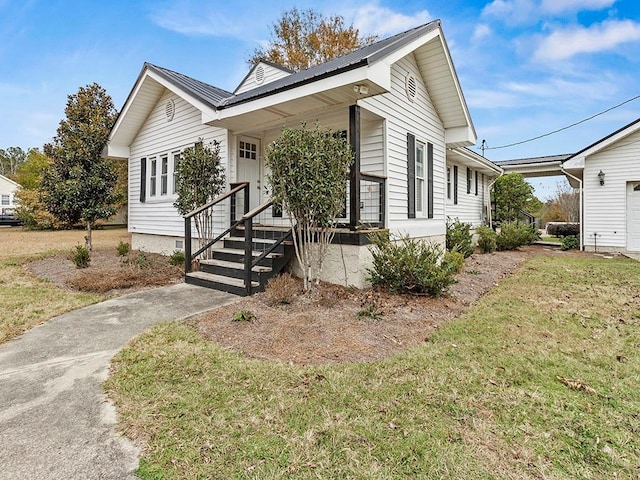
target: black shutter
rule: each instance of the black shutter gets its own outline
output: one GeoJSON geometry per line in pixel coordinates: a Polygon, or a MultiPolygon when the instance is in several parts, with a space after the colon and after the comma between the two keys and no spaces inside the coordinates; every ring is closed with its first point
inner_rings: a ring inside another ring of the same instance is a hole
{"type": "Polygon", "coordinates": [[[454,183],[453,188],[454,200],[453,198],[454,205],[457,205],[458,201],[458,166],[454,164],[453,171],[453,181],[454,183]]]}
{"type": "Polygon", "coordinates": [[[415,136],[409,133],[407,135],[407,178],[408,200],[408,218],[416,218],[415,201],[415,136]]]}
{"type": "Polygon", "coordinates": [[[478,178],[479,176],[478,171],[475,171],[475,194],[477,197],[478,193],[478,178]]]}
{"type": "Polygon", "coordinates": [[[470,194],[471,192],[471,178],[472,174],[471,169],[467,167],[466,170],[467,189],[467,194],[470,194]]]}
{"type": "Polygon", "coordinates": [[[140,195],[139,199],[141,203],[144,203],[146,199],[146,169],[147,163],[146,158],[142,158],[140,164],[140,195]]]}
{"type": "Polygon", "coordinates": [[[427,208],[428,218],[434,218],[434,209],[433,205],[434,195],[434,175],[433,168],[434,170],[433,159],[433,144],[429,143],[427,145],[427,185],[428,189],[427,196],[428,205],[427,208]]]}

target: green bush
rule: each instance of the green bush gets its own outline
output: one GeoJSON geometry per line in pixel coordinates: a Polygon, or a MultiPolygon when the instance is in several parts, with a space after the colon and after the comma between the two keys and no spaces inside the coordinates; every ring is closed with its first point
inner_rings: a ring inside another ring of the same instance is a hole
{"type": "Polygon", "coordinates": [[[569,235],[571,236],[565,236],[562,241],[561,245],[561,249],[565,251],[568,250],[574,249],[578,249],[579,247],[579,237],[574,235],[569,235]]]}
{"type": "Polygon", "coordinates": [[[472,243],[471,224],[462,222],[457,219],[452,222],[448,219],[446,226],[446,251],[458,251],[463,254],[465,258],[469,257],[474,251],[472,243]]]}
{"type": "Polygon", "coordinates": [[[540,238],[535,227],[522,222],[505,222],[501,224],[501,231],[496,240],[497,245],[497,249],[502,251],[507,250],[513,250],[521,246],[530,244],[540,238]]]}
{"type": "Polygon", "coordinates": [[[449,269],[453,273],[457,273],[461,271],[463,267],[465,262],[465,258],[463,254],[457,251],[448,251],[444,253],[444,258],[442,264],[444,267],[449,269]]]}
{"type": "Polygon", "coordinates": [[[75,264],[76,268],[87,268],[90,263],[90,251],[83,245],[77,245],[75,252],[73,252],[69,258],[75,264]]]}
{"type": "Polygon", "coordinates": [[[126,257],[130,252],[130,244],[125,242],[120,241],[116,248],[117,252],[120,257],[126,257]]]}
{"type": "Polygon", "coordinates": [[[184,265],[185,261],[185,255],[184,251],[180,250],[175,250],[169,257],[169,263],[174,266],[180,266],[184,265]]]}
{"type": "Polygon", "coordinates": [[[257,319],[256,315],[251,311],[249,310],[242,310],[235,313],[232,318],[232,321],[239,322],[251,322],[257,319]]]}
{"type": "Polygon", "coordinates": [[[483,225],[476,229],[476,233],[478,234],[478,245],[482,252],[483,253],[491,253],[495,251],[497,247],[497,235],[495,231],[491,228],[487,226],[483,225]]]}
{"type": "Polygon", "coordinates": [[[383,287],[394,293],[428,294],[434,296],[440,296],[454,281],[453,274],[448,266],[439,264],[443,254],[442,248],[438,245],[424,242],[404,236],[394,242],[387,233],[378,233],[370,236],[371,244],[370,248],[373,258],[373,267],[368,270],[368,280],[375,286],[383,287]]]}

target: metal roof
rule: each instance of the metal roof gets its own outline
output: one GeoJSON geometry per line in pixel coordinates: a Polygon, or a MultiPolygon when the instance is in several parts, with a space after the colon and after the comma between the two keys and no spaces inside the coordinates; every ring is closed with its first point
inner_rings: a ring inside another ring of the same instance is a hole
{"type": "Polygon", "coordinates": [[[554,155],[537,157],[533,157],[516,159],[501,161],[494,161],[494,163],[501,167],[506,166],[527,165],[532,164],[536,164],[558,162],[562,163],[574,154],[557,154],[559,155],[554,155]]]}
{"type": "Polygon", "coordinates": [[[233,95],[232,93],[171,70],[148,63],[145,63],[145,67],[161,76],[168,81],[210,106],[214,108],[224,99],[233,95]]]}

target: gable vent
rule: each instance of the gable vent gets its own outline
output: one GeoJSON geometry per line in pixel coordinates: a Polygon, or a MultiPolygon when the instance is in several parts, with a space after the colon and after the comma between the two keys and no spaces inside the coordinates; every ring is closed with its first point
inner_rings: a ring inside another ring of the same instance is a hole
{"type": "Polygon", "coordinates": [[[261,65],[256,68],[255,73],[255,82],[259,85],[261,85],[264,81],[265,76],[265,72],[263,66],[262,67],[261,65]]]}
{"type": "Polygon", "coordinates": [[[414,101],[416,96],[417,90],[417,82],[415,77],[412,73],[408,73],[406,77],[406,83],[405,83],[407,98],[412,102],[414,101]]]}
{"type": "Polygon", "coordinates": [[[168,100],[165,106],[165,113],[167,121],[168,122],[172,121],[174,117],[175,113],[175,104],[172,98],[168,100]]]}

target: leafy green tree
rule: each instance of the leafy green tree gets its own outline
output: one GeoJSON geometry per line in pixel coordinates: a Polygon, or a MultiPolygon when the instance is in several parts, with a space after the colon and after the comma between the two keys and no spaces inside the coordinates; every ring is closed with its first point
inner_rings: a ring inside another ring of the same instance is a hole
{"type": "Polygon", "coordinates": [[[27,155],[26,161],[20,164],[17,168],[15,178],[20,187],[16,194],[18,201],[18,205],[16,209],[16,214],[23,222],[24,227],[28,229],[45,229],[58,228],[62,225],[56,219],[45,207],[42,201],[41,186],[43,175],[51,166],[52,160],[37,149],[30,149],[27,155]]]}
{"type": "Polygon", "coordinates": [[[304,125],[299,129],[284,129],[279,138],[267,146],[266,163],[269,169],[268,180],[272,190],[272,200],[281,205],[289,218],[294,232],[294,242],[297,258],[303,272],[304,288],[309,291],[314,281],[319,282],[324,257],[335,232],[336,217],[343,211],[350,165],[353,161],[353,153],[346,141],[334,132],[317,127],[311,131],[304,125]]]}
{"type": "Polygon", "coordinates": [[[525,181],[523,176],[517,173],[509,173],[498,178],[495,183],[493,189],[492,196],[496,203],[496,220],[504,222],[511,222],[515,221],[519,218],[521,210],[529,211],[534,213],[540,210],[542,203],[533,195],[533,187],[525,181]]]}
{"type": "Polygon", "coordinates": [[[26,160],[27,154],[21,147],[10,147],[6,149],[0,149],[0,174],[7,177],[14,179],[18,167],[26,160]]]}
{"type": "MultiPolygon", "coordinates": [[[[176,169],[176,178],[177,186],[176,191],[178,198],[174,204],[179,213],[183,216],[199,207],[208,203],[221,193],[225,185],[224,169],[220,161],[220,144],[215,140],[208,145],[204,145],[200,140],[196,145],[183,150],[180,156],[180,160],[176,169]]],[[[206,245],[213,237],[213,213],[211,209],[205,209],[193,217],[196,230],[198,235],[200,247],[206,245]]],[[[204,255],[207,259],[210,255],[207,250],[204,255]]]]}
{"type": "Polygon", "coordinates": [[[92,246],[91,227],[96,220],[108,218],[116,212],[117,195],[115,189],[117,178],[110,161],[101,156],[117,114],[111,98],[100,85],[94,83],[79,89],[77,93],[69,96],[65,110],[66,118],[60,122],[52,143],[45,145],[44,151],[53,161],[51,167],[45,172],[42,183],[43,201],[47,209],[64,224],[71,225],[82,222],[87,227],[86,246],[90,251],[92,246]]]}
{"type": "Polygon", "coordinates": [[[357,49],[377,41],[377,36],[371,36],[361,37],[358,29],[352,25],[346,26],[343,17],[338,15],[325,16],[312,9],[302,10],[295,8],[284,12],[279,20],[271,26],[272,39],[265,47],[257,48],[247,60],[248,65],[253,65],[262,58],[295,71],[303,70],[349,53],[357,49]]]}

